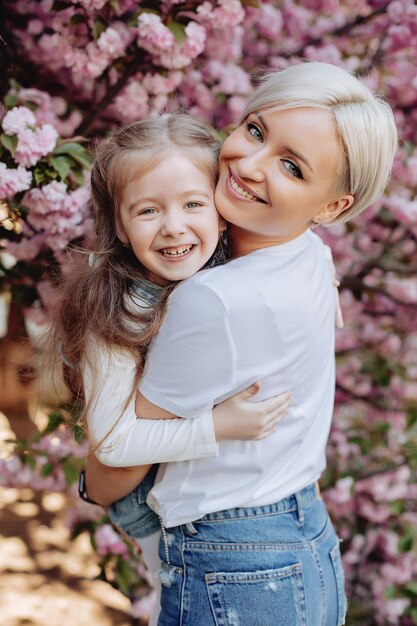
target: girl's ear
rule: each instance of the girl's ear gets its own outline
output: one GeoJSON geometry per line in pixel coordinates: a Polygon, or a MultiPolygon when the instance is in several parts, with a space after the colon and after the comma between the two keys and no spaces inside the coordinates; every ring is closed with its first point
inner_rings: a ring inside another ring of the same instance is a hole
{"type": "Polygon", "coordinates": [[[352,205],[354,201],[354,197],[351,195],[347,195],[342,197],[337,200],[330,202],[318,215],[313,217],[313,222],[320,224],[330,223],[335,220],[338,216],[349,209],[352,205]]]}
{"type": "Polygon", "coordinates": [[[116,235],[121,242],[124,246],[129,246],[130,242],[126,234],[120,219],[116,218],[116,224],[115,222],[116,231],[116,235]]]}

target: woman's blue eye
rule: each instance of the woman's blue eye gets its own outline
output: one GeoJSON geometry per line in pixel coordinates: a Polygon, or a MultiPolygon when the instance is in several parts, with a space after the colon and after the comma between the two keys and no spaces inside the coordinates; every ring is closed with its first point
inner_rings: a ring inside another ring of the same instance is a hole
{"type": "Polygon", "coordinates": [[[263,141],[263,134],[260,128],[256,124],[249,122],[246,125],[248,131],[250,135],[251,135],[255,138],[260,141],[263,141]]]}
{"type": "Polygon", "coordinates": [[[156,213],[156,209],[152,208],[147,208],[140,211],[141,216],[142,215],[144,215],[156,213]]]}
{"type": "Polygon", "coordinates": [[[290,160],[284,159],[283,162],[284,166],[291,175],[297,178],[302,179],[304,178],[300,169],[294,162],[290,160]]]}

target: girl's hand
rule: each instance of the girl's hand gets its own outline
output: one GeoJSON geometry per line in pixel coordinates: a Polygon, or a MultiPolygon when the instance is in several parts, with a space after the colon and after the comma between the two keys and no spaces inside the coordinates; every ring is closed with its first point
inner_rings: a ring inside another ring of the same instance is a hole
{"type": "Polygon", "coordinates": [[[213,411],[213,419],[214,429],[217,441],[226,440],[261,440],[274,433],[279,423],[287,413],[292,400],[291,394],[287,392],[275,397],[259,402],[247,402],[260,390],[260,383],[256,382],[248,388],[217,405],[213,411]]]}

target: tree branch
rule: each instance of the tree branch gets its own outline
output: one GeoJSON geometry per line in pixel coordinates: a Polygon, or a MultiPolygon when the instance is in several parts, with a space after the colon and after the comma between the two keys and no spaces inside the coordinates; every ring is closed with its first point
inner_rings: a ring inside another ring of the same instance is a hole
{"type": "Polygon", "coordinates": [[[283,51],[280,56],[287,58],[290,58],[294,56],[303,56],[306,48],[310,46],[320,45],[325,37],[332,37],[345,35],[358,26],[365,24],[377,16],[385,13],[392,0],[391,0],[384,5],[376,9],[366,16],[359,16],[330,32],[322,34],[320,37],[311,38],[300,47],[298,49],[288,52],[283,51]]]}
{"type": "Polygon", "coordinates": [[[153,66],[151,61],[142,49],[136,48],[136,53],[132,60],[126,64],[126,69],[119,79],[106,93],[100,102],[91,106],[89,113],[84,118],[80,125],[75,129],[74,133],[87,136],[95,121],[125,86],[130,78],[137,73],[141,71],[148,71],[153,66]]]}

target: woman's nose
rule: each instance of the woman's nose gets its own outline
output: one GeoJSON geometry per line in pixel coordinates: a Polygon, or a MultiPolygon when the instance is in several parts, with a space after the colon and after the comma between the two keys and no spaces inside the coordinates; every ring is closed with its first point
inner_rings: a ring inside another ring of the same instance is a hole
{"type": "Polygon", "coordinates": [[[257,182],[262,182],[264,178],[264,169],[262,163],[262,155],[260,151],[256,151],[252,153],[240,158],[237,162],[237,169],[236,173],[243,179],[251,180],[257,182]]]}

